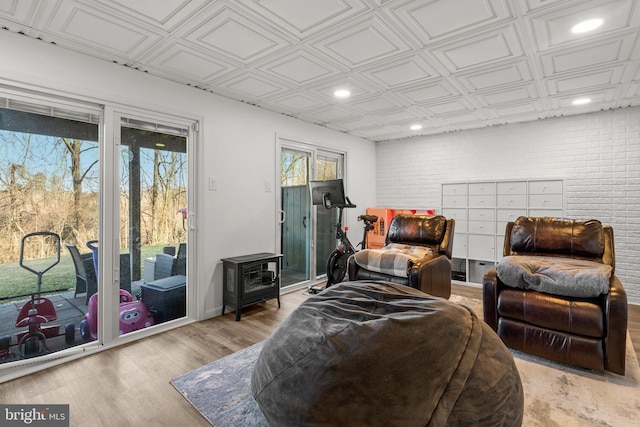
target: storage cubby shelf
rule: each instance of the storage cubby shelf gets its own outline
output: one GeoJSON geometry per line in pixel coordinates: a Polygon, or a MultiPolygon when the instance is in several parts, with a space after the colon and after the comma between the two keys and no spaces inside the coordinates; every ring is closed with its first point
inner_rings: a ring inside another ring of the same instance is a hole
{"type": "Polygon", "coordinates": [[[506,224],[520,216],[564,217],[564,182],[560,179],[536,179],[531,180],[480,181],[476,182],[455,182],[442,184],[442,199],[441,212],[446,217],[455,219],[455,231],[452,258],[452,279],[469,283],[481,284],[484,273],[495,265],[502,257],[506,224]]]}

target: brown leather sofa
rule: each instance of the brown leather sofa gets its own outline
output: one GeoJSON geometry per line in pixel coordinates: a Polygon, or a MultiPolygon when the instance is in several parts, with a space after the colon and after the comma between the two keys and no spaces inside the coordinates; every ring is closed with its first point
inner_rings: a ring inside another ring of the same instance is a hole
{"type": "Polygon", "coordinates": [[[433,255],[422,259],[412,265],[407,274],[400,276],[392,275],[366,269],[357,264],[353,256],[348,260],[348,275],[350,281],[359,280],[381,280],[406,285],[432,295],[449,299],[451,292],[451,260],[455,221],[440,215],[435,216],[423,215],[399,214],[394,217],[390,223],[384,244],[394,243],[431,248],[433,255]]]}
{"type": "MultiPolygon", "coordinates": [[[[510,277],[500,265],[486,273],[483,279],[483,299],[484,321],[492,327],[507,346],[528,353],[552,360],[599,371],[605,370],[624,375],[627,325],[627,299],[625,290],[615,274],[615,259],[613,233],[611,226],[602,226],[598,220],[582,221],[550,218],[520,217],[516,221],[507,223],[503,252],[506,258],[500,263],[531,261],[543,266],[548,262],[553,266],[556,262],[581,264],[577,269],[584,268],[579,260],[594,261],[597,269],[605,268],[611,273],[603,278],[603,292],[598,295],[576,296],[558,295],[565,292],[546,293],[528,288],[519,288],[513,283],[505,283],[500,279],[510,277]],[[610,265],[610,269],[600,264],[610,265]]],[[[573,290],[567,293],[577,293],[573,290]]]]}

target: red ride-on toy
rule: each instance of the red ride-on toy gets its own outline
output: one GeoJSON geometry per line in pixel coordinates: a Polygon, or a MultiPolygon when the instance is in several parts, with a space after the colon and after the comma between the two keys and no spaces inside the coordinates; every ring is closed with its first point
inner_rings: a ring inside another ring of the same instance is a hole
{"type": "Polygon", "coordinates": [[[58,319],[53,303],[48,299],[40,296],[45,293],[65,292],[67,288],[57,289],[45,292],[41,290],[43,273],[44,274],[60,262],[60,238],[57,234],[50,232],[37,232],[27,234],[22,239],[19,262],[21,267],[37,275],[37,292],[1,298],[8,299],[30,296],[30,300],[20,309],[16,324],[18,328],[27,327],[27,330],[15,334],[16,342],[12,342],[12,337],[0,337],[0,358],[5,358],[9,356],[9,346],[18,344],[20,356],[27,357],[33,356],[47,350],[46,339],[64,335],[66,343],[72,343],[75,339],[75,325],[71,323],[66,324],[63,333],[60,332],[60,325],[50,323],[58,319]],[[48,244],[53,244],[56,250],[56,260],[41,271],[24,264],[24,250],[25,244],[30,238],[43,237],[45,241],[49,240],[48,244]]]}

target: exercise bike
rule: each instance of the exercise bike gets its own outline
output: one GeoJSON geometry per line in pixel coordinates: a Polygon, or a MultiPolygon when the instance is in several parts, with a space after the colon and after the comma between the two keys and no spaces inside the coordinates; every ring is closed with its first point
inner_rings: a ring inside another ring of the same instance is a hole
{"type": "MultiPolygon", "coordinates": [[[[342,223],[343,217],[343,210],[346,208],[356,208],[357,206],[350,201],[348,197],[344,196],[344,190],[342,178],[337,180],[311,181],[310,183],[313,205],[320,205],[329,210],[336,208],[338,209],[338,216],[336,226],[336,238],[338,242],[337,246],[329,255],[326,266],[327,281],[325,285],[313,285],[308,288],[309,293],[315,294],[343,280],[347,269],[347,262],[350,256],[356,253],[356,249],[350,241],[347,236],[348,227],[343,227],[342,223]]],[[[374,229],[374,224],[379,218],[374,215],[360,215],[357,219],[364,222],[363,236],[362,241],[357,244],[362,249],[366,248],[366,238],[369,231],[374,229]]]]}

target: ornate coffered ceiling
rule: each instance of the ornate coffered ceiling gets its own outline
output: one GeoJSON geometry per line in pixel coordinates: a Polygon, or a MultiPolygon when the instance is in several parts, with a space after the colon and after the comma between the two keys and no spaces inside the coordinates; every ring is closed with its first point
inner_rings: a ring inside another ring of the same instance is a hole
{"type": "Polygon", "coordinates": [[[640,0],[181,0],[0,0],[0,27],[174,81],[374,141],[394,139],[640,105],[640,0]],[[578,21],[599,17],[604,23],[594,31],[576,35],[569,30],[578,21]],[[347,86],[353,95],[340,101],[333,96],[334,89],[347,86]],[[571,102],[578,98],[590,98],[590,103],[577,106],[571,102]],[[409,130],[412,124],[422,124],[421,130],[409,130]]]}

